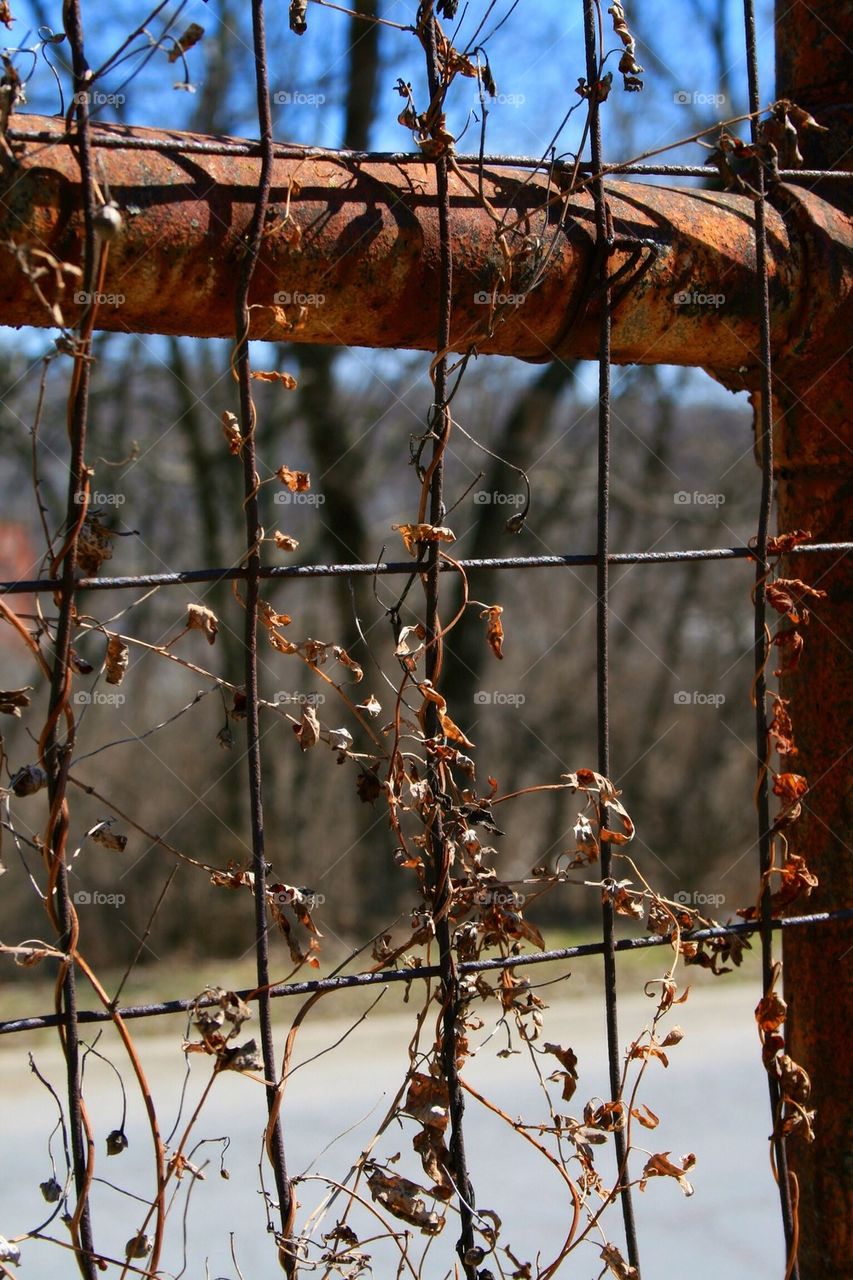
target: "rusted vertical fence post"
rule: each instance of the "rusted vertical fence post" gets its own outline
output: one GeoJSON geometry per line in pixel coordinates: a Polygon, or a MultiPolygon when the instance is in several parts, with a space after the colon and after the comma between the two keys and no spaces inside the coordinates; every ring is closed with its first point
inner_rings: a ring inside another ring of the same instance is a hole
{"type": "MultiPolygon", "coordinates": [[[[853,1057],[850,1033],[850,971],[853,954],[849,928],[837,923],[821,930],[786,930],[783,953],[789,1054],[808,1071],[813,1086],[809,1106],[816,1109],[814,1145],[795,1137],[788,1143],[790,1165],[799,1183],[800,1273],[802,1280],[833,1280],[849,1273],[853,1254],[853,1057]]],[[[802,854],[820,882],[811,899],[815,909],[836,909],[853,903],[853,860],[849,849],[853,803],[850,730],[853,695],[850,654],[853,637],[853,568],[849,556],[828,554],[817,557],[790,556],[785,576],[799,577],[828,593],[815,603],[798,669],[783,680],[800,753],[789,766],[806,775],[810,786],[801,820],[791,829],[791,852],[802,854]]],[[[853,508],[853,446],[851,393],[853,310],[849,305],[834,316],[835,343],[813,343],[808,315],[804,316],[796,359],[777,366],[773,408],[780,530],[809,529],[817,541],[849,538],[853,508]]],[[[777,3],[777,96],[786,96],[813,113],[830,131],[813,135],[803,156],[807,167],[851,169],[853,106],[850,50],[853,45],[853,5],[808,3],[777,3]]],[[[850,264],[832,253],[815,225],[808,245],[813,261],[824,260],[838,275],[838,297],[849,291],[850,264]]],[[[824,198],[849,211],[853,193],[849,183],[826,182],[817,186],[824,198]]],[[[834,309],[833,296],[813,299],[812,311],[834,309]]]]}

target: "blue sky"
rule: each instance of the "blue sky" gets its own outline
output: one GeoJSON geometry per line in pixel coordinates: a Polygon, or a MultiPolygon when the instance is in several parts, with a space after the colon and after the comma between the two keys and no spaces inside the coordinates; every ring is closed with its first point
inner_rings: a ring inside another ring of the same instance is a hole
{"type": "MultiPolygon", "coordinates": [[[[646,148],[668,145],[715,120],[744,110],[746,87],[741,0],[688,0],[675,6],[662,0],[638,0],[627,5],[627,19],[637,39],[637,56],[645,68],[643,93],[625,94],[612,57],[615,85],[604,115],[605,152],[608,159],[626,159],[646,148]],[[723,21],[722,49],[714,50],[709,32],[718,15],[723,21]]],[[[489,110],[488,147],[492,151],[541,155],[565,112],[578,100],[574,89],[585,70],[581,0],[505,0],[498,0],[482,31],[499,93],[489,110]]],[[[307,34],[298,38],[287,29],[287,0],[267,0],[272,91],[282,99],[276,106],[276,132],[281,139],[337,146],[341,132],[340,90],[346,64],[349,18],[334,10],[309,3],[307,34]]],[[[125,94],[122,113],[130,123],[180,126],[190,123],[224,15],[245,58],[237,64],[229,129],[253,133],[248,36],[249,4],[190,1],[166,7],[164,14],[180,13],[172,30],[179,34],[191,21],[205,27],[205,39],[187,57],[196,95],[172,88],[180,78],[180,63],[171,64],[157,51],[129,86],[122,83],[137,61],[125,63],[101,81],[102,92],[125,94]]],[[[412,83],[418,105],[425,106],[423,55],[412,34],[385,25],[382,32],[382,77],[372,146],[376,149],[410,150],[411,138],[395,119],[403,104],[393,88],[398,75],[412,83]]],[[[116,0],[108,6],[84,0],[83,12],[91,64],[98,65],[145,15],[138,3],[116,0]]],[[[459,150],[477,150],[479,137],[477,90],[473,81],[457,78],[449,100],[449,127],[460,139],[459,150]]],[[[7,43],[33,46],[43,19],[56,31],[61,27],[61,3],[16,3],[18,21],[7,43]]],[[[758,21],[762,99],[772,100],[772,9],[767,0],[759,0],[758,21]]],[[[49,74],[41,63],[31,81],[29,110],[58,111],[60,105],[49,74]]],[[[381,12],[388,23],[411,24],[416,10],[415,0],[384,0],[381,12]]],[[[473,36],[487,7],[482,0],[471,4],[454,43],[461,48],[473,36]]],[[[577,145],[581,112],[577,112],[560,141],[563,151],[577,145]]],[[[678,158],[699,164],[702,151],[695,144],[679,153],[678,158]]],[[[606,48],[622,51],[605,12],[606,48]]],[[[105,120],[115,115],[108,102],[99,113],[105,120]]],[[[22,72],[33,63],[23,55],[16,60],[22,72]]],[[[51,50],[55,61],[62,60],[62,45],[51,50]]],[[[150,29],[158,34],[164,25],[160,19],[150,29]]]]}

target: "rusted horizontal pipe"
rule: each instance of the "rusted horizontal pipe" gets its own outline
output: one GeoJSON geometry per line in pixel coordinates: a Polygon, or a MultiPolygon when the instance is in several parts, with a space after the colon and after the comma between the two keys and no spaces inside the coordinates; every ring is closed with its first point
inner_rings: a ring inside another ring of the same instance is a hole
{"type": "MultiPolygon", "coordinates": [[[[269,223],[251,300],[253,338],[430,350],[433,345],[439,283],[434,167],[429,163],[326,157],[276,159],[269,223]]],[[[198,136],[125,128],[150,148],[96,148],[98,181],[123,212],[124,231],[112,245],[96,323],[101,329],[211,337],[232,336],[234,280],[254,200],[259,162],[254,156],[164,151],[162,141],[198,143],[198,136]]],[[[742,196],[614,181],[606,184],[616,240],[611,271],[625,270],[614,297],[644,263],[648,268],[615,307],[614,358],[619,362],[692,364],[713,369],[730,386],[746,386],[757,359],[752,201],[742,196]]],[[[583,191],[563,203],[545,176],[501,168],[485,169],[481,189],[495,215],[481,205],[475,166],[467,165],[450,175],[454,250],[453,346],[535,359],[597,356],[596,300],[588,296],[595,251],[592,199],[583,191]]],[[[79,264],[82,226],[78,163],[70,144],[13,141],[16,163],[6,162],[0,185],[0,316],[6,325],[51,325],[55,322],[28,279],[15,248],[45,249],[60,261],[79,264]]],[[[775,344],[781,357],[794,352],[801,358],[841,341],[838,319],[817,300],[832,295],[841,309],[850,306],[850,272],[832,275],[827,257],[853,259],[849,219],[824,200],[794,187],[784,188],[785,211],[770,210],[771,284],[775,344]],[[815,236],[833,252],[815,251],[815,236]]],[[[49,274],[38,285],[70,326],[81,312],[72,282],[58,299],[49,274]]],[[[17,115],[17,133],[56,132],[55,119],[17,115]]],[[[94,138],[115,136],[116,126],[99,126],[94,138]]]]}

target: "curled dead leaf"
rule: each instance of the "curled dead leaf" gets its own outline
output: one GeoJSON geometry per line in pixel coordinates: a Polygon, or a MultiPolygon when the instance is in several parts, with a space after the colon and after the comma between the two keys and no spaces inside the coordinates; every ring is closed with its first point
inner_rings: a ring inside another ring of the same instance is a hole
{"type": "Polygon", "coordinates": [[[320,737],[320,726],[316,711],[311,705],[306,704],[302,707],[300,724],[292,726],[303,752],[314,746],[320,737]]]}
{"type": "Polygon", "coordinates": [[[0,713],[21,718],[21,709],[30,706],[30,692],[34,686],[27,686],[22,688],[14,690],[0,691],[0,713]]]}
{"type": "Polygon", "coordinates": [[[409,524],[396,524],[391,526],[394,531],[399,531],[405,546],[410,555],[416,555],[418,551],[417,542],[455,542],[455,534],[446,526],[435,526],[428,523],[409,524]]]}
{"type": "Polygon", "coordinates": [[[374,1168],[367,1181],[373,1199],[384,1206],[393,1216],[418,1228],[425,1235],[438,1235],[443,1228],[445,1220],[435,1212],[426,1208],[427,1191],[403,1177],[374,1168]]]}
{"type": "Polygon", "coordinates": [[[25,797],[36,793],[47,786],[47,775],[38,765],[32,764],[20,768],[12,777],[9,784],[12,791],[17,797],[25,797]]]}
{"type": "Polygon", "coordinates": [[[106,683],[115,686],[121,685],[129,665],[129,648],[118,635],[113,634],[109,636],[105,661],[105,675],[106,683]]]}
{"type": "Polygon", "coordinates": [[[228,444],[229,450],[232,455],[239,455],[243,442],[238,418],[233,412],[224,411],[221,417],[223,434],[228,444]]]}
{"type": "Polygon", "coordinates": [[[494,605],[486,608],[480,614],[480,620],[487,619],[487,631],[486,638],[489,645],[496,658],[503,659],[503,646],[504,634],[501,616],[503,610],[502,606],[494,605]]]}
{"type": "Polygon", "coordinates": [[[275,531],[273,536],[276,546],[281,550],[288,552],[292,552],[298,549],[299,544],[298,540],[279,531],[275,531]]]}
{"type": "Polygon", "coordinates": [[[218,619],[212,610],[204,606],[190,603],[187,607],[187,626],[189,630],[197,629],[202,631],[211,645],[215,642],[218,631],[218,619]]]}
{"type": "Polygon", "coordinates": [[[297,381],[292,375],[286,372],[253,370],[250,375],[252,379],[269,383],[277,383],[287,390],[294,390],[297,386],[297,381]]]}
{"type": "Polygon", "coordinates": [[[172,48],[167,55],[169,63],[174,63],[185,53],[202,39],[204,35],[204,28],[193,21],[176,40],[172,48]]]}
{"type": "Polygon", "coordinates": [[[310,490],[310,476],[308,472],[293,470],[283,464],[278,469],[276,474],[280,482],[291,492],[304,492],[310,490]]]}
{"type": "Polygon", "coordinates": [[[100,820],[85,834],[96,843],[112,851],[123,852],[127,845],[127,835],[111,830],[116,819],[112,817],[100,820]]]}
{"type": "Polygon", "coordinates": [[[682,1157],[681,1166],[676,1165],[668,1159],[670,1151],[652,1155],[645,1165],[639,1184],[639,1190],[644,1191],[649,1179],[653,1177],[670,1177],[675,1179],[689,1198],[693,1193],[693,1188],[685,1175],[695,1164],[695,1157],[692,1153],[682,1157]]]}
{"type": "Polygon", "coordinates": [[[112,540],[115,535],[101,523],[98,512],[87,515],[78,533],[76,554],[77,566],[85,576],[96,576],[102,563],[112,558],[113,553],[112,540]]]}

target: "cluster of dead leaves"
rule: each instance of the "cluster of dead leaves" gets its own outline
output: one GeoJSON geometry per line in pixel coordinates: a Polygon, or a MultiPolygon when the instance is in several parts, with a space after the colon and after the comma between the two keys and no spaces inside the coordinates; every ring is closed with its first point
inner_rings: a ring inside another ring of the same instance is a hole
{"type": "Polygon", "coordinates": [[[437,526],[427,523],[408,523],[391,525],[392,529],[400,533],[407,551],[412,556],[420,555],[422,551],[422,544],[434,542],[438,543],[443,542],[450,543],[455,541],[455,535],[452,530],[445,526],[437,526]]]}
{"type": "MultiPolygon", "coordinates": [[[[266,903],[275,923],[285,938],[293,963],[300,965],[306,963],[313,968],[318,968],[319,939],[323,937],[310,914],[309,903],[316,901],[316,895],[312,891],[281,883],[267,883],[265,890],[266,903]]],[[[225,870],[216,870],[211,873],[210,880],[213,885],[231,889],[248,888],[253,894],[255,889],[255,878],[253,872],[232,861],[225,870]]]]}
{"type": "MultiPolygon", "coordinates": [[[[808,897],[819,882],[817,877],[811,872],[804,858],[798,854],[787,852],[781,867],[772,867],[769,876],[779,876],[779,888],[771,894],[770,903],[772,916],[776,916],[802,896],[808,897]]],[[[738,910],[738,915],[748,921],[757,920],[760,914],[760,908],[754,905],[738,910]]]]}
{"type": "Polygon", "coordinates": [[[598,859],[601,842],[624,846],[633,839],[635,830],[633,822],[618,797],[621,793],[617,791],[613,783],[602,775],[589,769],[581,769],[573,773],[560,775],[570,789],[583,792],[588,796],[588,803],[594,806],[597,821],[595,828],[586,815],[579,812],[574,829],[574,848],[566,850],[562,856],[569,855],[568,868],[584,866],[598,859]],[[609,824],[614,815],[618,821],[619,830],[609,824]]]}
{"type": "Polygon", "coordinates": [[[787,99],[782,99],[772,104],[768,117],[759,123],[759,139],[757,144],[746,143],[722,128],[716,148],[705,162],[717,168],[726,189],[755,197],[758,193],[754,185],[756,160],[761,161],[770,180],[778,180],[778,169],[799,169],[804,164],[800,144],[805,130],[827,131],[809,113],[787,99]]]}
{"type": "Polygon", "coordinates": [[[200,1036],[200,1041],[185,1041],[182,1049],[187,1053],[202,1053],[215,1057],[217,1071],[263,1072],[263,1062],[254,1038],[239,1045],[234,1043],[243,1025],[252,1015],[250,1008],[236,993],[219,988],[206,988],[196,999],[191,1010],[193,1025],[200,1036]]]}
{"type": "Polygon", "coordinates": [[[77,535],[76,559],[79,570],[87,577],[96,576],[102,564],[113,557],[112,539],[117,535],[102,524],[100,513],[96,512],[87,515],[77,535]]]}
{"type": "Polygon", "coordinates": [[[786,676],[798,668],[804,648],[804,637],[802,631],[810,623],[810,612],[803,601],[826,598],[826,592],[812,587],[798,579],[785,579],[781,578],[767,585],[766,596],[768,604],[788,620],[791,626],[774,634],[772,642],[780,652],[782,665],[773,672],[776,677],[786,676]]]}
{"type": "Polygon", "coordinates": [[[623,86],[626,92],[635,92],[642,90],[644,82],[639,78],[645,69],[636,62],[636,42],[628,26],[623,5],[619,3],[615,3],[607,9],[612,18],[614,31],[625,47],[619,63],[618,70],[623,76],[623,86]]]}
{"type": "Polygon", "coordinates": [[[426,112],[418,112],[415,105],[411,83],[398,78],[394,90],[406,100],[406,105],[398,116],[398,122],[411,131],[415,142],[422,154],[434,159],[452,153],[456,139],[447,129],[445,113],[441,109],[440,100],[436,100],[426,112]]]}

